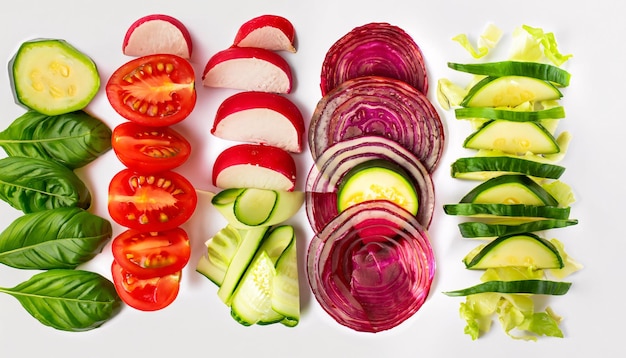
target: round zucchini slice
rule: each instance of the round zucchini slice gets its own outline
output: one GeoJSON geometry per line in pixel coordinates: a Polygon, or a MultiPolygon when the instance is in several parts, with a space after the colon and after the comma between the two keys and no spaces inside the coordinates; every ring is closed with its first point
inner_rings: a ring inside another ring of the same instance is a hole
{"type": "Polygon", "coordinates": [[[478,185],[460,200],[461,203],[482,203],[491,204],[495,203],[506,204],[547,205],[552,206],[559,206],[558,201],[540,185],[526,175],[512,174],[508,174],[492,178],[478,185]]]}
{"type": "Polygon", "coordinates": [[[533,101],[556,100],[561,98],[562,94],[560,90],[552,84],[544,80],[522,76],[505,76],[501,77],[486,77],[473,86],[463,100],[460,106],[467,107],[514,107],[526,102],[533,101]]]}

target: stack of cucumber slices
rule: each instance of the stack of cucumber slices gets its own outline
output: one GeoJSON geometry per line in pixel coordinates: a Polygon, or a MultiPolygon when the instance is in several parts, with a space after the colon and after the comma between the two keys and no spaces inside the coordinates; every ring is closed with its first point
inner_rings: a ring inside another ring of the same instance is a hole
{"type": "MultiPolygon", "coordinates": [[[[462,258],[466,268],[472,270],[485,270],[478,285],[444,293],[450,296],[466,296],[466,301],[461,306],[461,315],[467,322],[465,332],[475,339],[490,329],[492,315],[497,315],[505,330],[511,337],[534,340],[539,336],[563,337],[557,316],[548,308],[540,313],[533,298],[537,295],[564,295],[572,284],[561,280],[581,267],[566,254],[560,241],[546,237],[548,230],[576,225],[578,221],[570,217],[570,206],[574,201],[571,188],[559,179],[566,169],[557,163],[564,156],[571,137],[568,132],[557,133],[559,120],[566,117],[564,108],[560,103],[564,90],[570,83],[570,73],[543,58],[531,60],[488,61],[468,64],[449,63],[448,68],[475,76],[470,84],[465,90],[447,80],[439,81],[439,102],[446,108],[454,108],[456,119],[471,121],[474,131],[463,141],[463,147],[475,151],[475,155],[458,159],[451,164],[451,176],[456,179],[474,181],[478,184],[456,203],[444,205],[444,213],[465,218],[459,225],[461,237],[483,241],[462,258]]],[[[525,26],[529,40],[547,53],[556,51],[556,43],[549,49],[542,40],[547,35],[541,30],[525,26]]]]}

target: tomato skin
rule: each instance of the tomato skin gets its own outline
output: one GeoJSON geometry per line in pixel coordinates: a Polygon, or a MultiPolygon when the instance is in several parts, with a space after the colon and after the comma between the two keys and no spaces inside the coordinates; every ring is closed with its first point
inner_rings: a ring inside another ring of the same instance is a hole
{"type": "Polygon", "coordinates": [[[127,228],[148,232],[158,232],[170,230],[180,226],[188,220],[194,213],[197,203],[197,195],[193,186],[185,177],[173,171],[168,171],[151,174],[138,173],[127,168],[114,175],[109,184],[108,209],[111,218],[117,223],[127,228]]]}
{"type": "Polygon", "coordinates": [[[106,95],[114,110],[123,117],[138,124],[149,126],[168,126],[179,122],[186,118],[192,111],[196,104],[195,74],[192,65],[185,59],[173,54],[156,54],[136,58],[124,64],[113,73],[106,84],[106,95]]]}
{"type": "Polygon", "coordinates": [[[139,278],[147,278],[172,274],[183,269],[189,261],[191,252],[189,239],[187,233],[181,228],[176,228],[171,230],[160,232],[144,232],[130,229],[123,232],[114,238],[112,242],[112,251],[114,260],[125,270],[129,273],[139,278]]]}
{"type": "Polygon", "coordinates": [[[112,147],[118,159],[127,167],[138,172],[149,173],[155,173],[174,169],[180,166],[187,161],[191,154],[191,145],[185,137],[171,127],[153,127],[141,125],[133,122],[125,122],[116,126],[112,133],[112,147]]]}
{"type": "Polygon", "coordinates": [[[154,311],[162,309],[171,304],[176,298],[180,289],[181,271],[168,275],[142,279],[137,277],[123,269],[114,259],[111,266],[112,277],[115,289],[122,300],[130,306],[136,309],[144,311],[154,311]]]}

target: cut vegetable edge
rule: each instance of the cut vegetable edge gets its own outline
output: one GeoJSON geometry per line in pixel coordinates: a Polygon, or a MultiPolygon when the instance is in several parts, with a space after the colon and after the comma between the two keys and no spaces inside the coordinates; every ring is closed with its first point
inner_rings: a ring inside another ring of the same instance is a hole
{"type": "Polygon", "coordinates": [[[563,106],[559,106],[551,108],[533,111],[519,110],[499,108],[489,107],[463,107],[455,109],[455,117],[458,119],[470,119],[474,118],[493,119],[521,122],[532,121],[538,121],[548,119],[560,119],[565,118],[565,112],[563,106]]]}
{"type": "Polygon", "coordinates": [[[559,67],[545,63],[526,61],[499,61],[497,62],[492,62],[468,64],[455,63],[449,62],[448,67],[455,70],[478,75],[493,76],[501,77],[502,76],[522,76],[535,78],[553,83],[565,87],[569,85],[571,76],[569,72],[559,67]]]}
{"type": "Polygon", "coordinates": [[[475,217],[508,217],[525,218],[529,219],[534,218],[547,218],[563,220],[569,219],[570,207],[541,206],[518,204],[486,204],[460,203],[458,204],[448,204],[444,205],[444,212],[449,215],[453,215],[475,217]]]}
{"type": "Polygon", "coordinates": [[[526,175],[512,174],[507,174],[495,177],[483,182],[475,187],[460,200],[461,203],[472,203],[495,204],[493,203],[508,204],[542,205],[553,206],[559,206],[559,202],[547,191],[540,185],[526,175]]]}
{"type": "Polygon", "coordinates": [[[473,180],[486,180],[504,174],[511,174],[515,173],[528,175],[530,177],[536,178],[559,179],[566,169],[562,166],[548,163],[543,163],[531,160],[513,156],[478,156],[472,157],[459,158],[451,164],[451,176],[455,178],[473,180]]]}
{"type": "Polygon", "coordinates": [[[526,232],[534,232],[571,226],[579,224],[577,219],[539,219],[531,221],[505,224],[501,223],[491,223],[472,221],[460,223],[458,225],[461,236],[465,238],[494,238],[500,236],[526,232]]]}
{"type": "Polygon", "coordinates": [[[560,90],[550,83],[542,80],[529,77],[517,76],[504,76],[502,77],[486,77],[470,88],[460,105],[463,107],[514,107],[529,101],[535,102],[547,100],[557,100],[563,97],[560,90]]]}
{"type": "Polygon", "coordinates": [[[122,51],[125,55],[137,57],[163,53],[176,55],[186,59],[190,59],[192,52],[192,42],[190,34],[188,30],[182,22],[171,16],[163,14],[152,14],[141,17],[131,24],[125,35],[123,40],[122,51]]]}
{"type": "Polygon", "coordinates": [[[567,293],[571,286],[571,282],[531,279],[526,280],[502,281],[487,281],[464,289],[444,292],[448,296],[466,296],[474,294],[489,292],[501,293],[524,294],[551,295],[563,295],[567,293]]]}
{"type": "Polygon", "coordinates": [[[463,144],[464,148],[480,150],[497,150],[514,155],[519,155],[529,153],[547,155],[559,153],[561,149],[555,137],[547,129],[537,122],[514,122],[502,120],[490,120],[482,125],[480,128],[466,138],[463,144]]]}

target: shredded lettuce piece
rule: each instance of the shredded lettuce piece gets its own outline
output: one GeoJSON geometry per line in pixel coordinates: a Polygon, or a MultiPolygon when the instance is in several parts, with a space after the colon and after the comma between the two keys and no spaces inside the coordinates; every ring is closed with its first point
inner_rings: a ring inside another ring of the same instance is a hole
{"type": "Polygon", "coordinates": [[[560,206],[564,207],[568,207],[576,201],[574,194],[571,187],[567,184],[559,180],[556,180],[542,184],[542,187],[549,193],[558,201],[560,206]]]}
{"type": "Polygon", "coordinates": [[[560,254],[564,264],[563,268],[559,269],[553,269],[547,270],[550,275],[558,279],[562,279],[580,270],[584,267],[583,265],[572,258],[564,251],[564,243],[554,238],[549,241],[556,247],[560,254]]]}
{"type": "Polygon", "coordinates": [[[458,107],[467,93],[467,89],[465,89],[446,78],[438,79],[437,92],[437,98],[439,103],[444,110],[448,110],[454,107],[458,107]]]}
{"type": "Polygon", "coordinates": [[[522,28],[528,32],[536,41],[542,45],[543,49],[543,54],[557,66],[560,66],[572,57],[572,54],[563,55],[558,49],[557,41],[553,32],[546,33],[540,28],[534,28],[527,25],[523,25],[522,28]]]}
{"type": "Polygon", "coordinates": [[[493,24],[489,24],[477,40],[477,46],[474,47],[466,34],[460,34],[453,37],[452,40],[457,42],[470,53],[472,57],[477,59],[486,56],[490,50],[494,48],[500,40],[502,36],[502,30],[493,24]]]}

